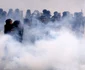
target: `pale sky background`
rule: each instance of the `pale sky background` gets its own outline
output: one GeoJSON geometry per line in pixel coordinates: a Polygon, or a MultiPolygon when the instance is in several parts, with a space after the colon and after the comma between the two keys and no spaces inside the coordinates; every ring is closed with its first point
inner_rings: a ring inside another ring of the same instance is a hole
{"type": "Polygon", "coordinates": [[[18,8],[22,10],[26,11],[26,9],[31,9],[32,11],[37,10],[42,11],[42,9],[49,9],[51,12],[56,11],[62,12],[63,11],[69,11],[73,13],[73,12],[77,11],[81,11],[82,8],[83,12],[85,12],[85,0],[0,0],[0,7],[4,9],[4,10],[8,10],[10,8],[14,8],[12,9],[18,8]]]}

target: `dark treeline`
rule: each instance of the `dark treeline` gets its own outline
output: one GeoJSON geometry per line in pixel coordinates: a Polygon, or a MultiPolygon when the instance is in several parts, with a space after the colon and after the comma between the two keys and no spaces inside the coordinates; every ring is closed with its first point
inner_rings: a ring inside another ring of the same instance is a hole
{"type": "Polygon", "coordinates": [[[42,10],[42,12],[40,12],[37,10],[36,10],[32,13],[30,9],[27,10],[25,16],[23,15],[23,11],[22,11],[18,9],[12,10],[14,9],[9,9],[9,11],[8,12],[4,11],[1,7],[0,10],[0,24],[4,23],[7,19],[9,19],[15,21],[20,21],[18,23],[26,24],[27,25],[31,27],[32,26],[36,26],[40,24],[38,23],[42,24],[41,23],[44,25],[47,25],[51,23],[57,25],[58,24],[62,26],[66,26],[67,27],[73,31],[78,34],[79,33],[80,34],[84,34],[84,28],[85,20],[85,16],[84,16],[82,11],[80,12],[74,12],[74,14],[72,14],[68,11],[63,11],[65,12],[61,13],[57,11],[55,11],[53,15],[52,15],[50,11],[46,9],[42,10]]]}

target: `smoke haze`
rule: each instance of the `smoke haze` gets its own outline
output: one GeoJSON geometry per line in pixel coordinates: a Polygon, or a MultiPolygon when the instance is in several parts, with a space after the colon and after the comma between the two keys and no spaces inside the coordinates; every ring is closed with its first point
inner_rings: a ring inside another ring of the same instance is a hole
{"type": "MultiPolygon", "coordinates": [[[[3,30],[3,24],[0,24],[0,44],[0,70],[85,70],[85,41],[84,36],[78,36],[72,31],[69,22],[70,24],[70,18],[67,17],[61,21],[57,22],[50,22],[47,24],[46,25],[40,22],[36,19],[33,19],[34,18],[33,16],[32,24],[32,26],[31,27],[23,25],[24,27],[24,29],[23,42],[21,43],[17,41],[12,36],[8,35],[4,35],[3,30]],[[58,27],[60,28],[57,28],[58,27]]],[[[85,0],[49,0],[6,0],[0,0],[0,7],[4,9],[4,10],[8,10],[10,8],[16,9],[17,8],[21,9],[25,11],[28,9],[31,9],[32,11],[36,10],[36,9],[40,11],[45,8],[51,10],[51,12],[56,11],[62,12],[63,11],[67,10],[73,13],[73,12],[77,11],[81,11],[82,8],[84,13],[85,9],[85,4],[84,6],[85,0]]],[[[71,24],[72,22],[73,19],[71,19],[71,24]]],[[[16,14],[15,16],[17,16],[16,14]]]]}
{"type": "Polygon", "coordinates": [[[85,62],[84,45],[84,40],[81,38],[77,38],[76,35],[72,34],[74,33],[70,31],[71,30],[65,28],[65,27],[59,30],[55,29],[55,27],[52,28],[50,27],[54,25],[50,23],[45,27],[45,25],[43,31],[42,29],[40,25],[36,26],[38,27],[32,28],[29,30],[27,30],[26,34],[29,36],[24,36],[25,39],[24,39],[23,43],[21,43],[17,42],[14,38],[8,35],[3,35],[5,34],[1,33],[0,46],[0,70],[84,70],[85,68],[84,66],[85,62]],[[29,40],[29,38],[32,38],[35,37],[35,43],[30,43],[29,40]],[[49,32],[49,35],[44,35],[45,32],[49,32]],[[30,32],[31,35],[27,34],[30,32]],[[43,36],[42,37],[42,32],[43,32],[43,36]],[[25,42],[27,42],[28,40],[28,43],[25,42]],[[39,40],[38,38],[39,36],[39,40]],[[33,35],[35,36],[32,36],[33,35]]]}

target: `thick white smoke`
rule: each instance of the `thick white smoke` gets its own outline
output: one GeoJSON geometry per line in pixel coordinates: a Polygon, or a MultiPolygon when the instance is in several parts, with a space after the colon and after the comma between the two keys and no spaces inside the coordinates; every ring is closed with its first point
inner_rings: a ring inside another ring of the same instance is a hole
{"type": "Polygon", "coordinates": [[[23,42],[21,43],[17,41],[12,36],[8,35],[4,35],[2,30],[2,33],[0,33],[0,70],[83,70],[85,69],[84,64],[85,66],[85,59],[84,61],[85,56],[84,51],[84,43],[85,41],[81,38],[76,37],[76,35],[71,31],[71,27],[68,20],[66,19],[60,22],[50,22],[47,24],[42,23],[39,21],[35,19],[33,19],[31,27],[24,24],[24,29],[23,42]]]}
{"type": "MultiPolygon", "coordinates": [[[[1,34],[0,37],[1,37],[0,42],[0,70],[83,70],[85,69],[84,65],[85,63],[84,44],[85,41],[80,39],[79,39],[71,33],[71,31],[65,29],[63,30],[58,31],[58,29],[56,32],[56,28],[54,31],[54,29],[52,30],[48,28],[50,26],[50,24],[47,28],[42,30],[43,29],[39,30],[38,28],[32,28],[28,31],[28,33],[31,29],[31,35],[33,34],[35,36],[35,43],[32,43],[28,42],[28,44],[24,42],[22,43],[17,42],[17,41],[10,36],[9,35],[5,35],[1,34]],[[45,36],[40,36],[43,34],[40,33],[44,32],[43,33],[46,31],[50,32],[49,33],[48,38],[44,35],[45,36]],[[36,39],[37,36],[39,36],[41,37],[38,39],[36,39]]],[[[32,37],[29,34],[28,35],[29,38],[29,36],[32,37]]]]}

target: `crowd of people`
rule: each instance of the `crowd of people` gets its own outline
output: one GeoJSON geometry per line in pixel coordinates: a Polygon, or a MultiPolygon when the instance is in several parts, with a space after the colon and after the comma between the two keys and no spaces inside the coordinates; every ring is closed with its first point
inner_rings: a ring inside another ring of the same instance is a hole
{"type": "Polygon", "coordinates": [[[32,13],[30,9],[27,10],[25,16],[23,15],[23,11],[19,10],[20,9],[15,9],[15,11],[12,10],[14,9],[9,9],[9,10],[8,12],[4,11],[1,7],[0,10],[0,24],[4,23],[5,21],[6,23],[4,27],[4,33],[6,34],[10,34],[10,31],[14,36],[14,32],[15,32],[17,39],[21,42],[23,39],[23,37],[24,25],[31,27],[33,27],[41,25],[43,28],[43,25],[47,25],[50,24],[54,25],[55,28],[56,25],[60,25],[56,27],[59,28],[63,26],[65,26],[69,28],[73,31],[77,33],[83,34],[84,32],[85,17],[85,16],[84,16],[82,11],[80,12],[76,12],[73,14],[72,14],[68,11],[64,11],[62,14],[56,11],[55,11],[53,15],[51,13],[49,10],[45,9],[41,12],[40,12],[37,10],[36,10],[32,13]]]}

